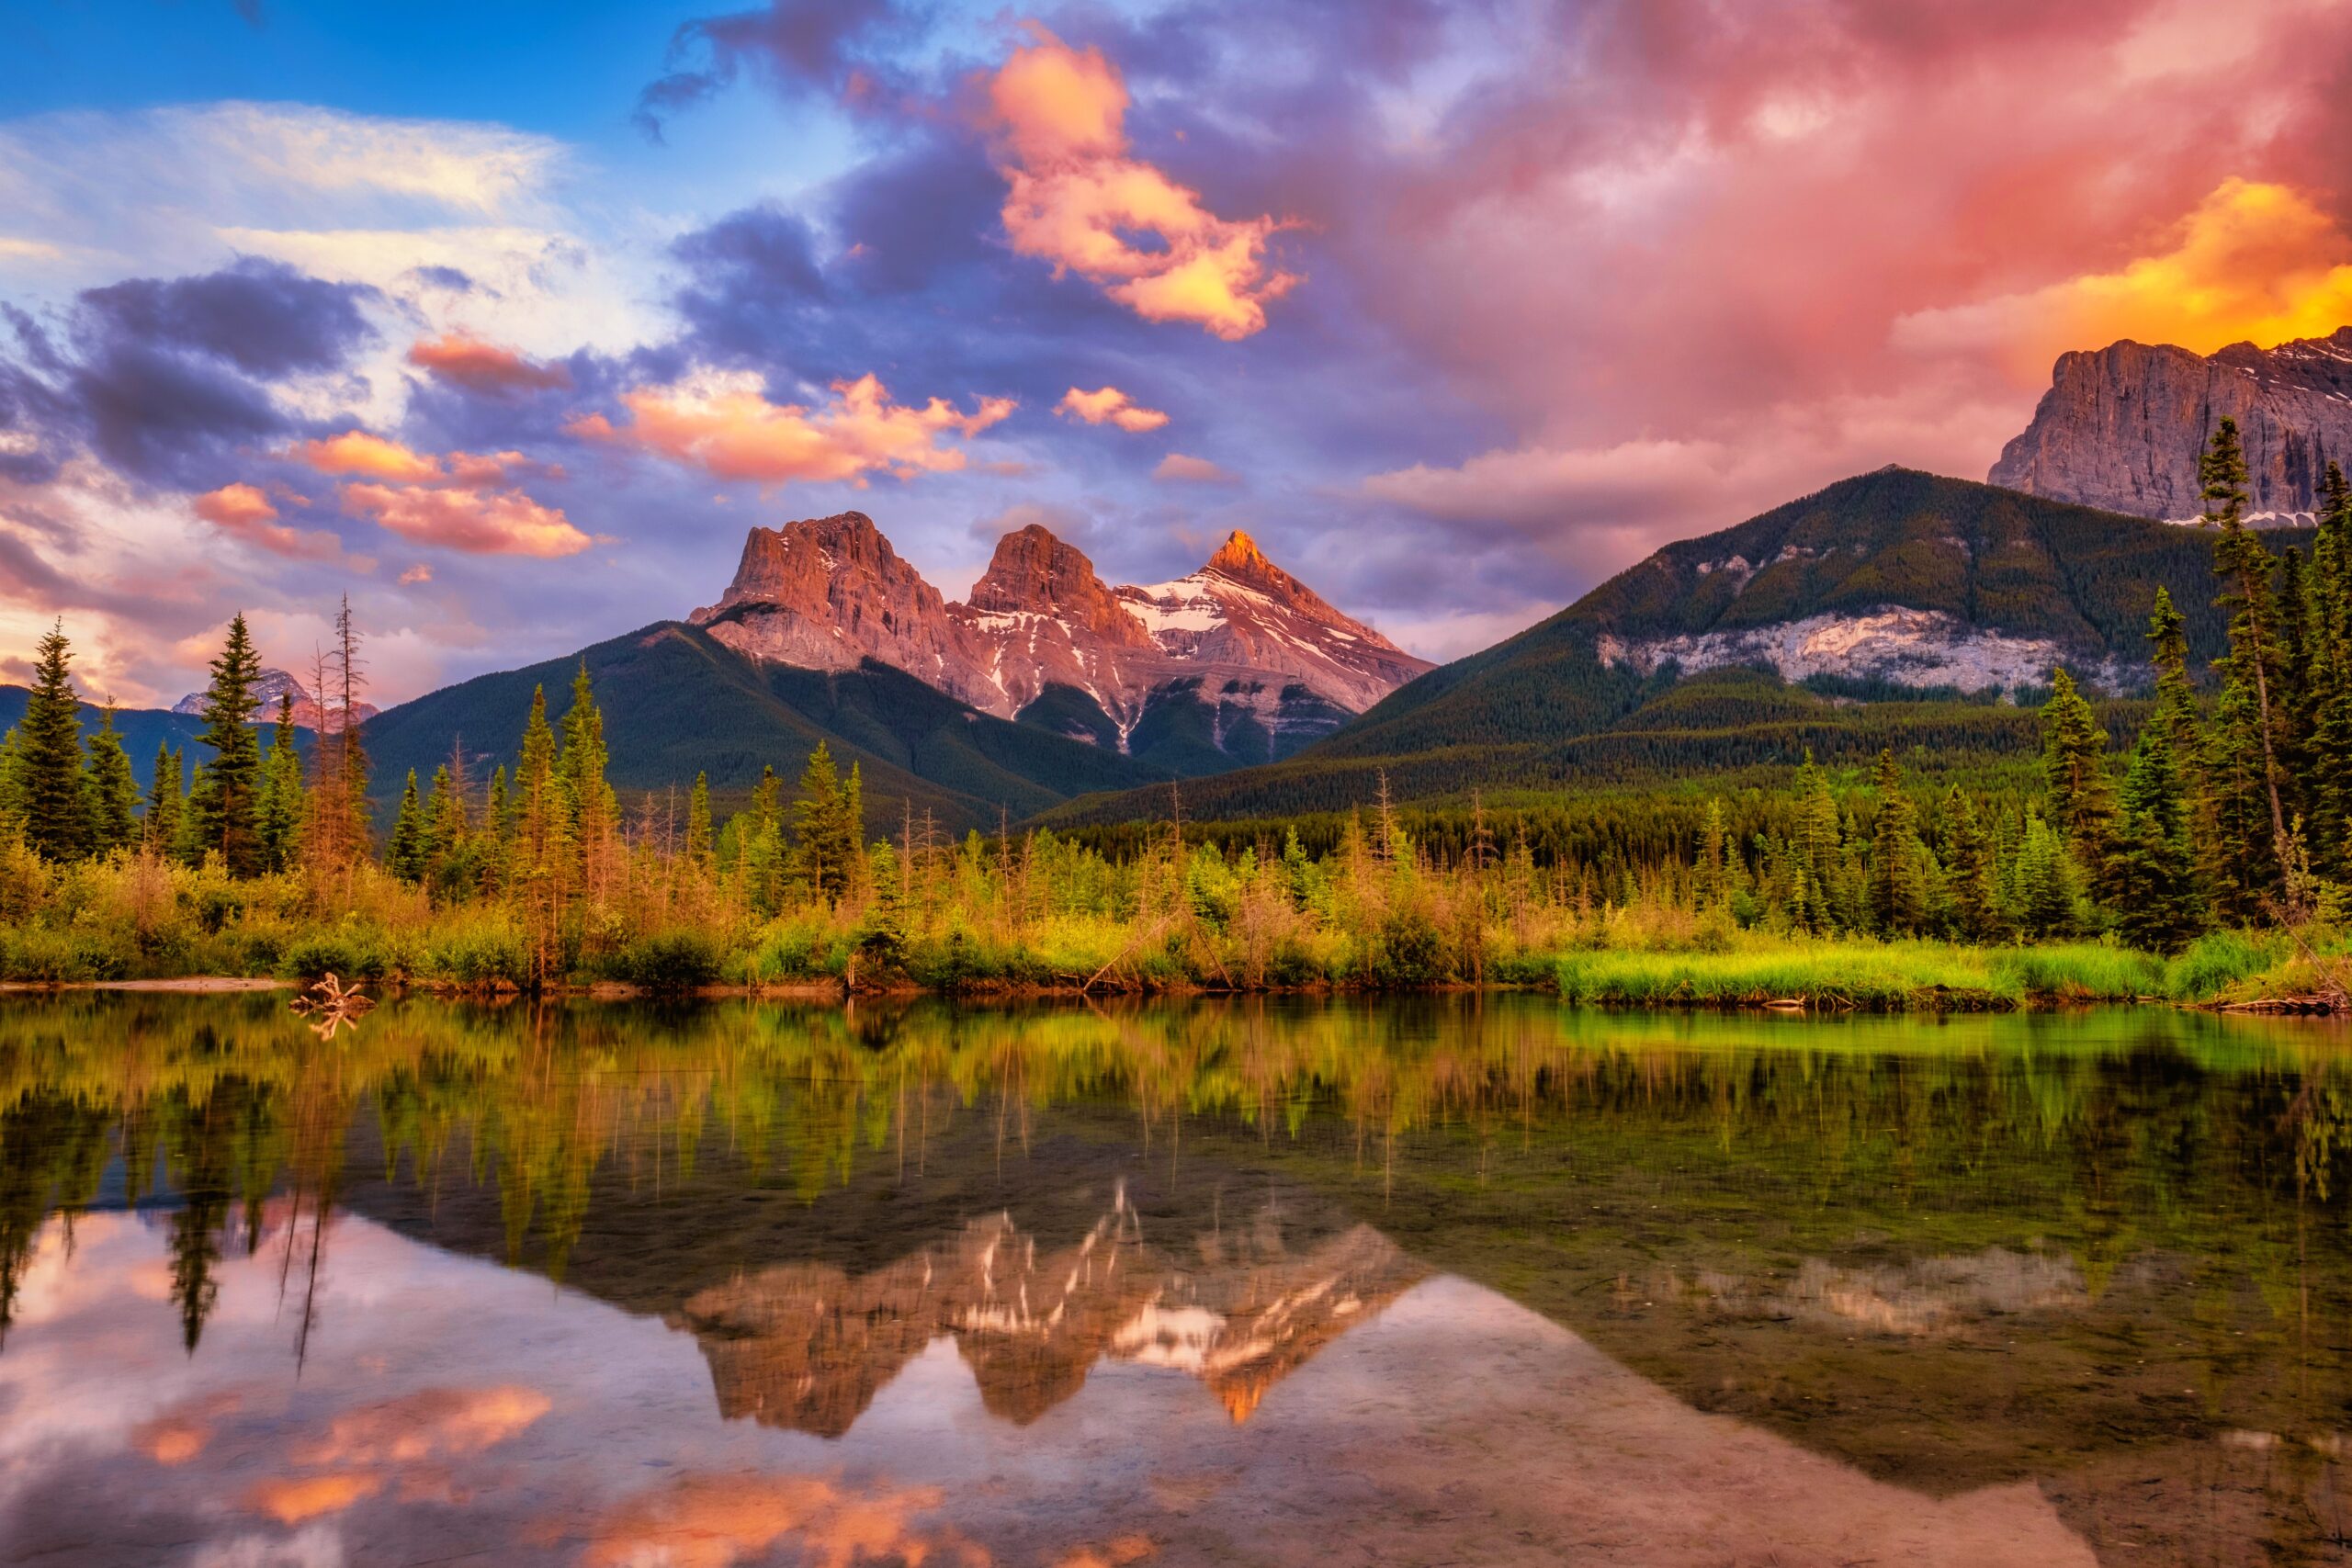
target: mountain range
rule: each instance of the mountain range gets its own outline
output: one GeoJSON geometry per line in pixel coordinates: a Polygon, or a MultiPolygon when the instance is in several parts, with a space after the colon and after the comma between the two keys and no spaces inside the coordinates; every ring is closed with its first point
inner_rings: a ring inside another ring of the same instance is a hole
{"type": "MultiPolygon", "coordinates": [[[[2150,680],[2143,629],[2157,586],[2170,589],[2200,669],[2224,647],[2207,534],[2174,525],[2198,512],[2196,456],[2211,421],[2230,412],[2245,432],[2254,497],[2280,548],[2298,543],[2329,456],[2352,449],[2352,328],[2266,351],[2240,344],[2210,355],[2126,342],[2062,357],[2029,428],[2007,445],[1987,485],[1893,468],[1845,479],[1719,532],[1668,545],[1542,623],[1487,650],[1436,669],[1329,604],[1237,531],[1194,573],[1152,586],[1106,584],[1084,553],[1038,525],[1006,534],[966,603],[947,601],[860,512],[751,529],[733,579],[711,605],[535,666],[478,677],[373,716],[364,728],[382,796],[456,756],[476,782],[513,756],[535,686],[560,720],[575,669],[586,666],[607,716],[611,779],[627,795],[684,787],[706,773],[725,810],[771,765],[788,776],[820,740],[862,770],[876,827],[913,810],[952,831],[1020,818],[1083,825],[1162,814],[1177,780],[1192,818],[1276,817],[1362,806],[1385,783],[1402,799],[1720,773],[1820,757],[1850,761],[1898,744],[1951,762],[2030,754],[2032,702],[2057,665],[2112,694],[2132,694],[2150,680]]],[[[118,716],[142,778],[156,740],[193,735],[183,712],[118,716]]],[[[0,687],[0,721],[22,711],[22,690],[0,687]]],[[[271,695],[300,684],[273,670],[271,695]]]]}
{"type": "Polygon", "coordinates": [[[751,531],[736,575],[721,600],[689,617],[716,639],[760,662],[825,671],[850,670],[869,659],[911,673],[976,708],[1193,775],[1288,757],[1432,666],[1340,613],[1266,558],[1248,535],[1234,532],[1197,572],[1155,587],[1105,585],[1085,555],[1037,525],[1005,535],[967,604],[948,602],[896,552],[867,516],[855,512],[751,531]]]}

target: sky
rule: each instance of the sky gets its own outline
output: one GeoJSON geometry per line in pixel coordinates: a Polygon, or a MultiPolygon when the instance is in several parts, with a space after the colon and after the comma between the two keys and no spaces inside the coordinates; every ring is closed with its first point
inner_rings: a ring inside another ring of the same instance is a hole
{"type": "Polygon", "coordinates": [[[35,637],[62,615],[88,694],[145,706],[195,689],[232,612],[246,614],[269,663],[304,669],[348,592],[379,704],[577,649],[718,600],[750,527],[859,509],[950,597],[970,586],[1002,532],[1043,522],[1120,582],[1181,576],[1237,526],[1327,597],[1426,658],[1461,657],[1536,621],[1653,549],[1889,462],[1978,479],[2029,418],[2057,354],[2131,337],[2199,349],[2322,334],[2352,321],[2352,1],[1994,0],[1138,0],[1008,8],[998,0],[786,0],[735,11],[693,4],[300,6],[287,0],[8,0],[0,58],[0,679],[23,680],[35,637]]]}

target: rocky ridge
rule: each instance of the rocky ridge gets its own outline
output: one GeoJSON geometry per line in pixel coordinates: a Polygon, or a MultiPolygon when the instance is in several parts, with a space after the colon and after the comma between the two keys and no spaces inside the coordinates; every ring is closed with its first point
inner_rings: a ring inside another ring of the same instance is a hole
{"type": "MultiPolygon", "coordinates": [[[[282,669],[267,668],[261,671],[252,691],[260,703],[254,713],[254,722],[275,723],[283,698],[292,696],[294,721],[299,727],[317,730],[331,709],[322,706],[296,676],[282,669]]],[[[181,716],[201,716],[208,694],[198,692],[186,694],[169,711],[181,716]]],[[[373,705],[356,701],[353,707],[359,722],[376,716],[379,710],[373,705]]]]}
{"type": "Polygon", "coordinates": [[[2241,342],[2203,356],[2184,348],[2121,341],[2100,350],[2064,354],[2029,427],[2007,444],[1988,475],[1991,483],[2028,493],[2159,520],[2188,521],[2202,512],[2196,457],[2211,426],[2223,415],[2237,420],[2250,474],[2250,513],[2256,520],[2283,525],[2311,523],[2319,483],[2329,460],[2352,463],[2352,325],[2327,337],[2292,341],[2267,350],[2241,342]]]}
{"type": "Polygon", "coordinates": [[[895,551],[869,517],[855,512],[750,531],[736,576],[720,601],[689,618],[737,650],[762,660],[824,671],[854,669],[869,659],[911,673],[989,715],[1022,719],[1122,750],[1158,711],[1181,705],[1196,715],[1206,743],[1244,761],[1289,754],[1431,667],[1333,607],[1269,559],[1248,536],[1236,531],[1199,570],[1164,584],[1108,586],[1083,553],[1036,525],[1005,535],[967,603],[949,602],[895,551]]]}

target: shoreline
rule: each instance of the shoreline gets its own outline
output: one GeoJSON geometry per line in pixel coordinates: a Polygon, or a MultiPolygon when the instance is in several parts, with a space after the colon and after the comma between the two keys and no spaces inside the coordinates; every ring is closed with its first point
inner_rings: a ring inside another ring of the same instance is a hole
{"type": "MultiPolygon", "coordinates": [[[[1882,995],[1860,999],[1834,996],[1565,997],[1554,987],[1523,982],[1461,983],[1404,987],[1318,984],[1292,987],[1230,987],[1189,986],[1101,987],[1014,984],[942,987],[910,984],[853,987],[837,979],[662,987],[615,981],[582,982],[539,987],[377,978],[354,983],[377,988],[378,996],[501,1003],[523,999],[612,1002],[755,1000],[831,1004],[932,998],[976,1004],[1273,998],[1394,998],[1445,996],[1549,995],[1566,1006],[1600,1011],[1640,1013],[1754,1012],[1792,1016],[1946,1016],[1996,1012],[2054,1012],[2098,1007],[2155,1007],[2223,1014],[2340,1019],[2352,1013],[2325,996],[2286,995],[2238,999],[2185,999],[2147,995],[2081,996],[2054,991],[2015,996],[1928,986],[1897,1000],[1882,995]]],[[[0,981],[0,996],[42,996],[76,992],[204,996],[304,991],[308,982],[270,976],[187,976],[118,980],[0,981]]]]}

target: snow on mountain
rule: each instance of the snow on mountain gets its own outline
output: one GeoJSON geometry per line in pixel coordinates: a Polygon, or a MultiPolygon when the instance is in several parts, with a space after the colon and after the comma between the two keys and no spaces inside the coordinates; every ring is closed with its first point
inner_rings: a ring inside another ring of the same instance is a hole
{"type": "Polygon", "coordinates": [[[720,601],[690,617],[727,644],[754,658],[807,668],[842,670],[871,658],[914,674],[983,711],[1125,747],[1137,727],[1181,705],[1204,717],[1201,738],[1217,750],[1253,761],[1291,752],[1431,667],[1336,609],[1267,558],[1250,536],[1236,531],[1200,570],[1166,584],[1106,586],[1083,553],[1035,525],[1005,536],[967,604],[947,602],[894,551],[869,517],[849,513],[751,531],[736,577],[720,601]]]}

